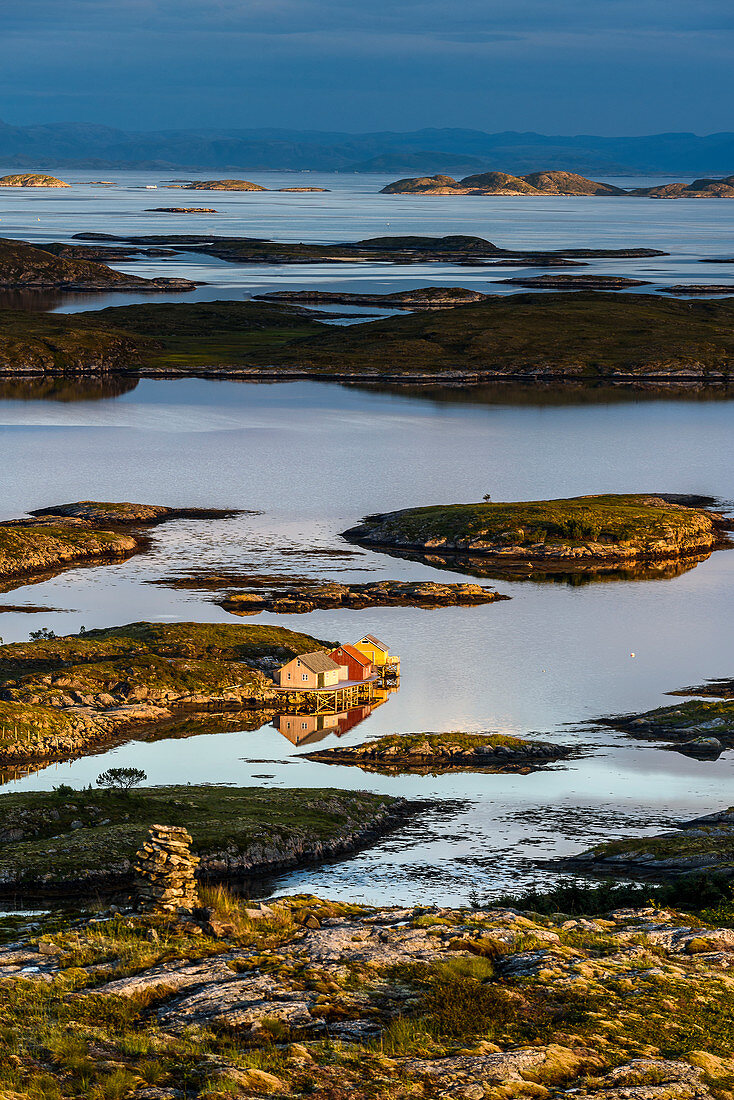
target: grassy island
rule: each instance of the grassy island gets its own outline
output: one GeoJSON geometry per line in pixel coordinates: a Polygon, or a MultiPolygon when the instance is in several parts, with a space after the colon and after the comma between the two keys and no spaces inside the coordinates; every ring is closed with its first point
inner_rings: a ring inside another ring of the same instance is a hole
{"type": "Polygon", "coordinates": [[[477,385],[492,382],[604,384],[651,388],[729,386],[734,368],[734,299],[680,300],[637,294],[575,291],[490,297],[474,303],[412,313],[341,327],[326,324],[312,311],[278,302],[212,302],[127,306],[69,315],[0,310],[0,374],[92,375],[122,373],[152,377],[205,376],[285,380],[308,377],[368,383],[477,385]]]}
{"type": "Polygon", "coordinates": [[[734,879],[734,807],[679,824],[674,830],[657,835],[641,836],[605,842],[563,862],[574,868],[591,870],[601,874],[635,875],[661,880],[687,875],[714,874],[734,879]]]}
{"type": "Polygon", "coordinates": [[[118,531],[102,530],[60,520],[56,522],[18,523],[9,522],[0,524],[0,583],[64,570],[73,566],[123,560],[140,550],[139,542],[135,537],[118,531]]]}
{"type": "Polygon", "coordinates": [[[185,825],[193,837],[195,853],[201,858],[200,877],[209,880],[242,877],[276,870],[348,852],[401,820],[408,813],[402,800],[359,792],[324,790],[241,788],[215,785],[142,788],[128,792],[63,788],[59,791],[0,795],[0,893],[49,894],[122,889],[131,885],[133,858],[152,824],[185,825]]]}
{"type": "Polygon", "coordinates": [[[21,580],[25,583],[51,573],[61,572],[78,565],[91,565],[123,560],[146,549],[148,544],[147,538],[141,531],[131,532],[130,528],[147,528],[173,519],[186,518],[223,518],[236,514],[233,510],[176,508],[127,502],[82,501],[36,509],[29,514],[35,518],[0,522],[0,583],[21,580]]]}
{"type": "Polygon", "coordinates": [[[336,747],[307,754],[309,759],[328,764],[354,764],[365,770],[387,773],[404,772],[427,772],[432,773],[466,769],[498,772],[513,771],[528,771],[550,761],[568,757],[572,751],[569,747],[500,734],[489,734],[450,732],[387,735],[361,745],[352,747],[336,747]]]}
{"type": "Polygon", "coordinates": [[[673,692],[672,695],[701,697],[640,713],[601,718],[602,723],[624,731],[638,739],[657,741],[692,756],[717,757],[723,750],[734,746],[734,680],[713,680],[703,685],[673,692]]]}
{"type": "Polygon", "coordinates": [[[588,1100],[731,1100],[734,1063],[734,999],[727,967],[733,934],[731,904],[695,915],[664,908],[616,908],[590,920],[555,910],[551,916],[510,908],[366,907],[306,896],[280,897],[262,907],[207,888],[202,919],[180,921],[106,910],[95,922],[14,918],[6,922],[6,946],[0,949],[7,1051],[0,1061],[0,1088],[13,1100],[187,1096],[192,1100],[279,1095],[327,1100],[412,1100],[416,1097],[537,1100],[584,1097],[588,1100]]]}
{"type": "Polygon", "coordinates": [[[187,623],[161,624],[141,622],[74,635],[0,646],[0,765],[18,765],[80,755],[120,737],[157,730],[185,714],[273,711],[276,695],[273,682],[265,672],[299,653],[331,645],[307,635],[276,627],[187,623]]]}
{"type": "Polygon", "coordinates": [[[71,255],[60,255],[53,251],[48,251],[41,245],[30,245],[20,241],[0,239],[0,287],[10,289],[56,288],[66,290],[147,290],[171,289],[182,290],[193,289],[195,284],[188,280],[163,278],[147,279],[119,272],[101,263],[71,255]]]}
{"type": "Polygon", "coordinates": [[[365,517],[362,523],[344,533],[347,539],[364,545],[426,552],[476,555],[501,561],[584,566],[607,565],[614,567],[629,562],[683,558],[701,554],[726,543],[725,520],[702,508],[686,506],[666,497],[640,494],[609,494],[594,496],[530,502],[457,504],[414,508],[365,517]]]}

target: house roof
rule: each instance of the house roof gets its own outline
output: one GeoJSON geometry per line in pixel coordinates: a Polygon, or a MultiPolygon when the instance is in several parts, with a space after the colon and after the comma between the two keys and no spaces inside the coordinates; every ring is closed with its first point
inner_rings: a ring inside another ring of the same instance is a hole
{"type": "Polygon", "coordinates": [[[319,651],[298,655],[297,659],[311,671],[316,674],[334,670],[340,667],[335,661],[324,652],[319,651]]]}
{"type": "Polygon", "coordinates": [[[389,647],[382,642],[377,638],[373,635],[369,634],[363,637],[362,641],[372,643],[384,652],[386,653],[389,652],[389,647]]]}
{"type": "MultiPolygon", "coordinates": [[[[364,667],[366,667],[372,663],[368,657],[361,653],[352,646],[348,644],[345,644],[337,648],[341,650],[356,662],[357,662],[364,667]]],[[[331,652],[336,653],[337,649],[331,652]]]]}

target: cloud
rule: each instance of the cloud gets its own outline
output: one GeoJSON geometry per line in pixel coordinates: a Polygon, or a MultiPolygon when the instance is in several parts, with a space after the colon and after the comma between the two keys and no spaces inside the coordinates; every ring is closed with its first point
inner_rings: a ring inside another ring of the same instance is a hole
{"type": "Polygon", "coordinates": [[[734,7],[729,0],[494,0],[375,0],[358,5],[339,0],[63,0],[0,0],[0,83],[6,117],[19,121],[40,120],[45,97],[48,118],[72,116],[130,126],[174,124],[187,115],[200,124],[232,125],[244,105],[264,124],[287,125],[294,101],[302,117],[311,105],[314,126],[327,128],[352,117],[348,128],[399,128],[413,124],[474,125],[494,107],[504,110],[508,127],[539,129],[543,118],[555,130],[587,128],[605,130],[628,119],[656,129],[679,129],[698,116],[700,129],[728,128],[728,70],[734,51],[734,7]]]}

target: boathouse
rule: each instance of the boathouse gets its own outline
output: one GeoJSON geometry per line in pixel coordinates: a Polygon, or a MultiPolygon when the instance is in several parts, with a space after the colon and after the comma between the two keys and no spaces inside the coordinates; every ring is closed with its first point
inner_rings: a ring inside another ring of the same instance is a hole
{"type": "Polygon", "coordinates": [[[278,682],[280,687],[300,691],[332,687],[336,687],[340,679],[340,666],[326,654],[322,652],[314,652],[299,655],[280,668],[278,672],[278,682]]]}
{"type": "Polygon", "coordinates": [[[368,634],[355,643],[353,648],[369,659],[375,667],[380,668],[389,662],[389,647],[382,643],[379,639],[372,635],[368,634]]]}
{"type": "Polygon", "coordinates": [[[341,667],[340,679],[351,681],[364,681],[370,679],[374,674],[374,667],[371,660],[353,646],[346,644],[338,647],[329,654],[330,658],[341,667]]]}

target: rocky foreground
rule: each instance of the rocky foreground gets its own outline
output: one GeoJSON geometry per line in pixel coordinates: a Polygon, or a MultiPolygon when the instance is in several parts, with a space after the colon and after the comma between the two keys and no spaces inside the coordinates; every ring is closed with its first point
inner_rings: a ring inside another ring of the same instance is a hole
{"type": "Polygon", "coordinates": [[[726,532],[730,521],[696,505],[704,499],[636,494],[607,494],[547,501],[440,505],[366,516],[360,524],[343,533],[346,539],[363,545],[421,552],[476,555],[502,562],[554,563],[581,568],[649,561],[689,558],[730,544],[726,532]]]}
{"type": "Polygon", "coordinates": [[[234,713],[253,717],[258,726],[273,712],[277,694],[269,672],[296,654],[334,646],[307,635],[276,627],[187,623],[161,624],[141,622],[123,626],[0,646],[0,764],[13,766],[78,756],[125,737],[146,735],[186,716],[234,713]]]}
{"type": "Polygon", "coordinates": [[[363,770],[388,774],[408,772],[412,773],[433,774],[461,770],[501,772],[530,771],[544,764],[570,756],[573,750],[567,746],[505,735],[453,732],[387,735],[358,746],[339,746],[306,754],[309,759],[328,764],[356,765],[363,770]]]}
{"type": "Polygon", "coordinates": [[[13,1038],[12,1054],[0,1060],[0,1084],[15,1098],[37,1097],[39,1085],[56,1097],[103,1094],[147,1100],[281,1095],[285,1097],[491,1100],[564,1098],[609,1100],[731,1100],[734,1073],[734,934],[724,911],[719,920],[652,908],[616,910],[602,918],[544,917],[511,909],[368,908],[300,896],[258,905],[209,890],[195,914],[181,921],[123,911],[72,924],[60,918],[30,927],[26,919],[0,953],[4,1024],[13,1038]]]}

